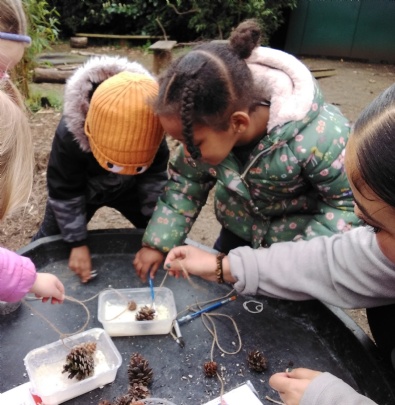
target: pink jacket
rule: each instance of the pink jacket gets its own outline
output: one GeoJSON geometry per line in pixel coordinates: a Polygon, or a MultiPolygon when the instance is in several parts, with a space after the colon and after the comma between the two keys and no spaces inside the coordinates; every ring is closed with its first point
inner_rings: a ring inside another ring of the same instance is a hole
{"type": "Polygon", "coordinates": [[[3,248],[0,248],[0,300],[8,302],[14,302],[18,301],[26,295],[32,287],[36,279],[36,271],[35,266],[30,259],[19,255],[18,254],[3,248]]]}

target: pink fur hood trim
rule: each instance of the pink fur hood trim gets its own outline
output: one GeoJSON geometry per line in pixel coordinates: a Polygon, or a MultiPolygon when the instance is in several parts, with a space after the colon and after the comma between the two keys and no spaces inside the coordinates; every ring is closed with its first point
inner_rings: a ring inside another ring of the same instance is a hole
{"type": "Polygon", "coordinates": [[[262,89],[262,97],[271,102],[270,111],[270,116],[268,124],[268,131],[277,126],[281,126],[286,123],[292,121],[298,121],[304,118],[311,108],[315,93],[315,80],[307,67],[301,62],[293,56],[284,52],[275,49],[263,47],[255,48],[252,54],[246,61],[254,77],[255,82],[262,89]]]}
{"type": "Polygon", "coordinates": [[[84,130],[84,125],[90,102],[91,91],[94,85],[98,84],[118,73],[125,71],[129,71],[135,73],[145,74],[151,77],[153,76],[143,66],[136,62],[129,62],[127,58],[107,56],[95,56],[90,59],[71,76],[66,83],[64,95],[64,104],[63,113],[68,130],[72,133],[83,151],[90,152],[89,141],[84,130]]]}

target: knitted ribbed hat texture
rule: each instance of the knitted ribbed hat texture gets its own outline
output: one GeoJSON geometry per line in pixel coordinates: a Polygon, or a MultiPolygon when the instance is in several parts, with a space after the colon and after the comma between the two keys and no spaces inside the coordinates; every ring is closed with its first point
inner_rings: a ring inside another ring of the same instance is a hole
{"type": "Polygon", "coordinates": [[[85,131],[88,138],[91,150],[96,159],[103,168],[116,173],[130,175],[142,173],[151,165],[164,135],[159,119],[154,113],[150,102],[158,95],[158,84],[154,79],[146,75],[128,72],[125,71],[117,74],[106,80],[99,85],[92,96],[85,123],[85,131]]]}

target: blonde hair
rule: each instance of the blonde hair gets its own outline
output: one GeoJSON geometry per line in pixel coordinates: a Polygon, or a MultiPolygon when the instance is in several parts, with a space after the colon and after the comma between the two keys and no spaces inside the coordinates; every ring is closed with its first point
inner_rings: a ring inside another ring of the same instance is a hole
{"type": "Polygon", "coordinates": [[[1,11],[0,18],[0,31],[5,32],[23,35],[26,35],[27,31],[27,26],[25,14],[23,8],[22,2],[19,0],[0,0],[0,7],[1,11]]]}
{"type": "MultiPolygon", "coordinates": [[[[4,77],[0,80],[0,219],[14,209],[27,202],[32,188],[34,166],[33,143],[27,115],[20,93],[8,78],[4,77]]],[[[27,33],[26,20],[21,0],[0,0],[0,31],[23,35],[27,33]]]]}
{"type": "Polygon", "coordinates": [[[27,115],[21,100],[20,94],[10,81],[3,79],[0,83],[0,219],[14,209],[26,203],[29,197],[32,188],[34,165],[34,159],[32,138],[27,115]]]}

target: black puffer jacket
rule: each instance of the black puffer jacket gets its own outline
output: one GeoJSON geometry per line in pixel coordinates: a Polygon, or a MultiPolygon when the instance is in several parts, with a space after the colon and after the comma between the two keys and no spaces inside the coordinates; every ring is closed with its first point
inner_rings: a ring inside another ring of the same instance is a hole
{"type": "Polygon", "coordinates": [[[163,140],[152,164],[144,173],[134,176],[122,175],[107,171],[101,167],[90,150],[88,139],[84,131],[84,123],[93,91],[104,80],[122,71],[129,71],[151,75],[148,71],[136,62],[128,62],[126,58],[110,57],[93,57],[69,79],[66,85],[64,99],[65,99],[63,115],[54,137],[47,172],[47,180],[49,197],[48,202],[54,214],[64,240],[74,246],[86,245],[87,231],[87,223],[85,214],[86,204],[104,206],[129,190],[138,194],[142,215],[150,217],[158,199],[168,178],[167,171],[169,152],[166,141],[163,140]]]}

